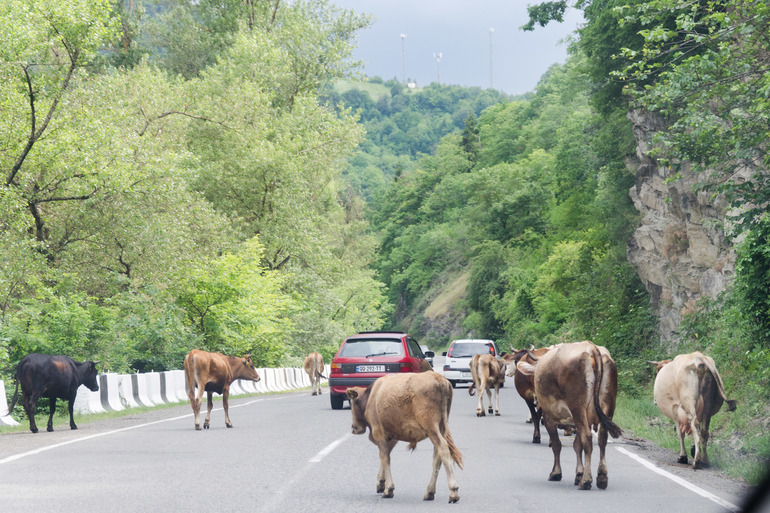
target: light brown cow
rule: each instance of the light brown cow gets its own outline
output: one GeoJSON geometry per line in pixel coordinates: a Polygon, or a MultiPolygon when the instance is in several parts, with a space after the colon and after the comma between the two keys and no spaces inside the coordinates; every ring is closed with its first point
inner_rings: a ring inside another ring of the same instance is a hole
{"type": "Polygon", "coordinates": [[[222,394],[225,417],[225,423],[228,428],[233,427],[229,417],[228,405],[230,383],[236,379],[245,379],[258,382],[260,378],[249,355],[241,358],[226,356],[222,354],[192,349],[184,359],[184,366],[187,392],[195,417],[195,430],[201,430],[200,419],[200,410],[204,391],[207,391],[208,409],[203,428],[209,429],[211,413],[213,406],[212,396],[214,392],[222,394]],[[196,386],[198,388],[197,397],[195,390],[196,386]]]}
{"type": "Polygon", "coordinates": [[[678,355],[672,361],[650,362],[659,367],[654,386],[654,400],[660,411],[675,422],[676,430],[680,443],[679,463],[687,464],[688,460],[684,444],[684,438],[686,434],[692,433],[694,441],[693,459],[692,468],[709,465],[706,447],[709,436],[709,426],[711,417],[719,411],[724,401],[729,411],[735,411],[736,402],[727,398],[723,383],[712,358],[697,351],[689,354],[678,355]]]}
{"type": "Polygon", "coordinates": [[[500,417],[499,404],[499,388],[505,383],[506,361],[497,360],[492,354],[476,354],[471,358],[470,368],[473,381],[468,390],[470,396],[474,395],[474,389],[478,390],[478,403],[476,413],[478,417],[486,415],[483,403],[483,396],[486,391],[488,398],[488,411],[491,416],[493,412],[492,397],[492,393],[491,389],[494,388],[495,394],[495,399],[494,414],[500,417]]]}
{"type": "Polygon", "coordinates": [[[600,460],[597,475],[597,485],[601,490],[609,486],[605,453],[608,433],[615,438],[621,436],[622,430],[612,422],[617,394],[617,370],[615,364],[606,348],[585,341],[556,346],[536,361],[534,366],[521,360],[517,365],[524,374],[534,374],[535,392],[551,441],[551,445],[554,456],[554,465],[548,479],[554,481],[561,481],[560,453],[562,445],[558,437],[557,426],[567,425],[576,427],[574,446],[577,457],[575,484],[583,491],[592,487],[591,459],[593,446],[592,429],[598,429],[598,441],[600,452],[600,460]],[[585,466],[582,462],[585,454],[585,466]]]}
{"type": "Polygon", "coordinates": [[[312,385],[312,395],[314,396],[322,394],[321,387],[321,378],[324,378],[322,372],[324,368],[324,363],[322,355],[317,352],[312,352],[305,358],[303,366],[306,373],[307,373],[312,385]]]}
{"type": "Polygon", "coordinates": [[[449,502],[453,503],[459,500],[458,486],[454,477],[452,461],[462,468],[462,455],[454,444],[448,422],[452,399],[452,386],[446,378],[434,372],[391,374],[379,378],[368,388],[357,387],[348,389],[346,393],[350,400],[352,415],[352,433],[364,434],[369,427],[369,439],[379,447],[380,462],[376,490],[385,498],[392,498],[394,487],[390,465],[390,453],[398,441],[409,442],[409,449],[414,450],[418,442],[428,437],[434,445],[432,476],[423,500],[434,500],[437,478],[442,462],[445,468],[450,492],[449,502]]]}
{"type": "Polygon", "coordinates": [[[521,361],[534,365],[537,357],[538,359],[548,352],[549,348],[541,348],[529,350],[520,350],[516,351],[510,356],[515,363],[508,366],[507,376],[514,376],[514,385],[519,395],[523,398],[529,409],[530,413],[530,419],[526,422],[532,422],[534,429],[532,443],[541,443],[540,421],[542,414],[541,410],[537,404],[535,393],[534,379],[533,375],[527,375],[521,372],[516,364],[521,361]]]}

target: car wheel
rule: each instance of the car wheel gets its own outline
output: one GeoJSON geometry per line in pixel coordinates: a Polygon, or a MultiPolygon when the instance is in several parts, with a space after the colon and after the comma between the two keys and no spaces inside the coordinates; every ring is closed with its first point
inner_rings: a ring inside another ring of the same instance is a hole
{"type": "Polygon", "coordinates": [[[449,380],[452,387],[452,388],[456,388],[457,384],[457,381],[453,380],[449,380]]]}
{"type": "Polygon", "coordinates": [[[330,397],[331,407],[334,410],[338,410],[343,408],[344,403],[345,399],[344,400],[345,395],[329,393],[330,397]]]}

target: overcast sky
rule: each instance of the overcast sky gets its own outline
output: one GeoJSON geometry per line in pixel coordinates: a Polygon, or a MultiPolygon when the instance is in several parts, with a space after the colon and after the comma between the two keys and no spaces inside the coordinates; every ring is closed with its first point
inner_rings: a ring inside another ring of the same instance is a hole
{"type": "Polygon", "coordinates": [[[440,80],[441,84],[487,87],[491,86],[510,94],[522,94],[533,90],[543,73],[554,63],[563,63],[567,56],[566,43],[562,40],[575,30],[582,20],[581,11],[569,10],[564,23],[554,23],[527,33],[518,28],[528,21],[526,6],[539,0],[330,0],[341,7],[371,14],[376,18],[371,27],[358,33],[358,49],[354,55],[366,63],[365,73],[370,76],[379,76],[386,80],[392,78],[403,79],[404,63],[407,76],[421,86],[440,80]],[[433,54],[442,54],[438,63],[433,54]],[[403,56],[401,34],[407,34],[403,41],[403,56]]]}

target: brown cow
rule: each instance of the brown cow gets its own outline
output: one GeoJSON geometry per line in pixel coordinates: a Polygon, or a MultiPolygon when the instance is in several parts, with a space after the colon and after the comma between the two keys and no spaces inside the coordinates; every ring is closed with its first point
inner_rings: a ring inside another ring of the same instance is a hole
{"type": "Polygon", "coordinates": [[[210,417],[213,406],[212,396],[214,392],[221,394],[223,398],[223,407],[225,415],[225,423],[228,428],[233,427],[229,417],[228,402],[230,384],[236,379],[247,379],[258,383],[260,378],[249,355],[241,358],[226,356],[222,354],[192,349],[184,359],[184,366],[187,392],[195,417],[195,430],[201,430],[200,419],[200,410],[204,389],[207,393],[208,409],[203,428],[210,429],[210,417]],[[196,386],[198,390],[197,397],[195,391],[196,386]]]}
{"type": "Polygon", "coordinates": [[[352,415],[352,433],[364,434],[368,426],[370,431],[369,439],[379,447],[380,461],[376,490],[385,498],[392,498],[394,487],[390,466],[390,453],[399,440],[409,442],[409,449],[414,450],[418,442],[428,437],[434,445],[432,476],[423,500],[434,500],[437,478],[442,462],[445,467],[450,493],[449,502],[453,503],[459,500],[458,486],[455,480],[452,465],[453,460],[462,470],[462,456],[453,441],[448,422],[452,399],[452,386],[446,378],[435,372],[391,374],[377,379],[369,388],[358,387],[350,388],[345,392],[350,400],[352,415]]]}
{"type": "Polygon", "coordinates": [[[542,415],[541,410],[537,404],[537,400],[535,394],[534,377],[521,372],[516,364],[521,361],[534,365],[537,357],[538,359],[548,352],[549,348],[539,348],[541,349],[523,350],[515,351],[511,357],[515,364],[508,367],[507,377],[513,376],[515,388],[519,394],[524,400],[528,407],[530,412],[530,418],[528,422],[532,421],[534,428],[532,443],[541,443],[540,422],[542,415]]]}
{"type": "Polygon", "coordinates": [[[672,360],[657,362],[649,362],[659,367],[654,386],[654,400],[660,411],[674,421],[680,444],[679,463],[687,464],[688,460],[684,444],[684,434],[692,433],[694,441],[692,468],[709,465],[706,447],[709,436],[709,426],[711,417],[719,411],[724,401],[729,411],[735,411],[736,402],[727,398],[723,383],[712,358],[697,351],[689,354],[678,355],[672,360]]]}
{"type": "Polygon", "coordinates": [[[558,437],[557,426],[570,425],[576,428],[574,447],[577,457],[577,463],[575,483],[582,490],[589,490],[592,485],[591,461],[592,449],[592,429],[598,429],[598,440],[600,451],[600,460],[597,475],[597,486],[601,489],[607,488],[608,480],[605,452],[608,433],[615,438],[621,436],[622,430],[612,422],[617,394],[617,369],[607,349],[584,340],[584,342],[557,345],[536,361],[534,366],[521,360],[517,365],[524,374],[534,374],[535,394],[542,410],[546,428],[549,434],[554,457],[554,465],[548,479],[554,481],[561,481],[560,453],[562,445],[558,437]],[[585,465],[583,465],[583,454],[585,454],[585,465]]]}
{"type": "Polygon", "coordinates": [[[306,373],[307,373],[312,385],[312,396],[321,395],[321,378],[324,378],[322,372],[324,368],[324,363],[322,355],[317,352],[312,352],[305,358],[303,366],[306,373]]]}
{"type": "Polygon", "coordinates": [[[499,404],[499,389],[505,381],[506,362],[497,359],[490,354],[476,354],[471,358],[470,368],[473,381],[468,390],[470,396],[474,395],[474,387],[478,392],[478,404],[476,412],[478,417],[485,416],[483,401],[483,395],[486,390],[489,404],[488,409],[490,416],[493,412],[492,399],[492,394],[491,390],[494,386],[495,394],[495,401],[494,414],[500,417],[499,404]]]}

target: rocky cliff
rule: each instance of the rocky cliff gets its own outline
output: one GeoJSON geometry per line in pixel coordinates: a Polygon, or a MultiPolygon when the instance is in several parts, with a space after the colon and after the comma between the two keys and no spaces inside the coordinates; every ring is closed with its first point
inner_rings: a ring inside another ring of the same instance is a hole
{"type": "Polygon", "coordinates": [[[699,298],[707,296],[713,298],[730,286],[735,272],[735,252],[726,240],[722,225],[728,207],[723,199],[699,188],[707,178],[706,173],[696,173],[684,165],[680,171],[680,177],[674,180],[670,169],[660,165],[650,156],[654,133],[662,127],[661,121],[648,113],[633,112],[628,115],[633,125],[637,144],[637,157],[629,166],[636,174],[636,185],[629,191],[635,207],[644,215],[628,244],[628,257],[651,295],[653,307],[660,320],[661,338],[665,341],[676,341],[678,327],[684,315],[695,308],[699,298]]]}

